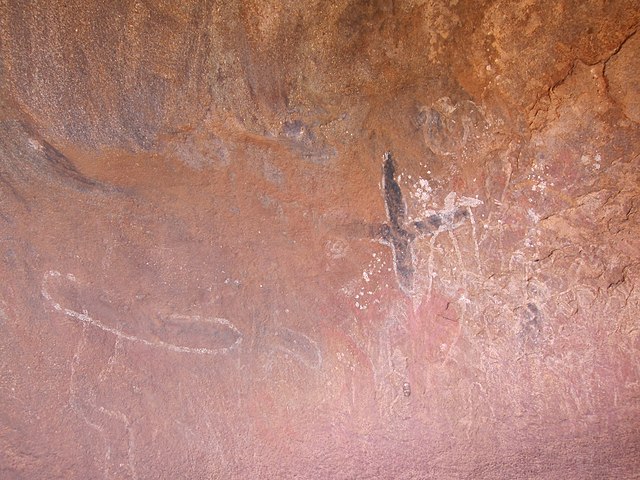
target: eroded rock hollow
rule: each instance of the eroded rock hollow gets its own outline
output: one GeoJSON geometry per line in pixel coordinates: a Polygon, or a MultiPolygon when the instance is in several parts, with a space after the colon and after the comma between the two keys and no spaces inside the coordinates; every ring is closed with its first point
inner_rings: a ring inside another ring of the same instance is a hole
{"type": "Polygon", "coordinates": [[[640,457],[640,5],[630,0],[480,0],[190,1],[0,0],[0,474],[1,478],[473,479],[638,478],[640,457]]]}

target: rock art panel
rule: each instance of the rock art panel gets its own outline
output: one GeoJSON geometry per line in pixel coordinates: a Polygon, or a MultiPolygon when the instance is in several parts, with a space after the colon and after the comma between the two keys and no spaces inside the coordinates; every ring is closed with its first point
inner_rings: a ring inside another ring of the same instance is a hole
{"type": "Polygon", "coordinates": [[[531,478],[635,478],[639,470],[640,232],[640,135],[637,88],[640,8],[630,1],[445,1],[223,2],[202,0],[116,3],[0,0],[0,478],[37,478],[193,478],[531,478]]]}

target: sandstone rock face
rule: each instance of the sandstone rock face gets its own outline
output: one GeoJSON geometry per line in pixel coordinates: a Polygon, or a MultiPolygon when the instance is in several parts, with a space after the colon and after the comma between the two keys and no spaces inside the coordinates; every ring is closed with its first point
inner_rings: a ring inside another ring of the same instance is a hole
{"type": "Polygon", "coordinates": [[[636,478],[640,469],[640,33],[640,6],[634,1],[379,0],[293,1],[0,1],[0,477],[5,478],[252,478],[535,479],[636,478]]]}

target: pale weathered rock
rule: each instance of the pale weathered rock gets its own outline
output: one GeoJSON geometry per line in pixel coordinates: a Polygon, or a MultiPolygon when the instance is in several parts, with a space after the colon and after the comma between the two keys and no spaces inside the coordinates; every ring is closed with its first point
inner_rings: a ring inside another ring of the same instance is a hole
{"type": "Polygon", "coordinates": [[[635,2],[417,1],[256,2],[4,1],[0,1],[0,320],[1,478],[567,478],[635,478],[640,468],[640,288],[640,122],[638,75],[640,7],[635,2]]]}

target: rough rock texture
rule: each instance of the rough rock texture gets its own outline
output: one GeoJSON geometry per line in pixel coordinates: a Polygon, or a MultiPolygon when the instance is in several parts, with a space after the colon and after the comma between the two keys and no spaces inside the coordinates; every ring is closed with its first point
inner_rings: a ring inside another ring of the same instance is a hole
{"type": "Polygon", "coordinates": [[[635,0],[478,0],[194,1],[0,0],[0,478],[136,478],[535,479],[640,478],[640,452],[640,6],[635,0]]]}

